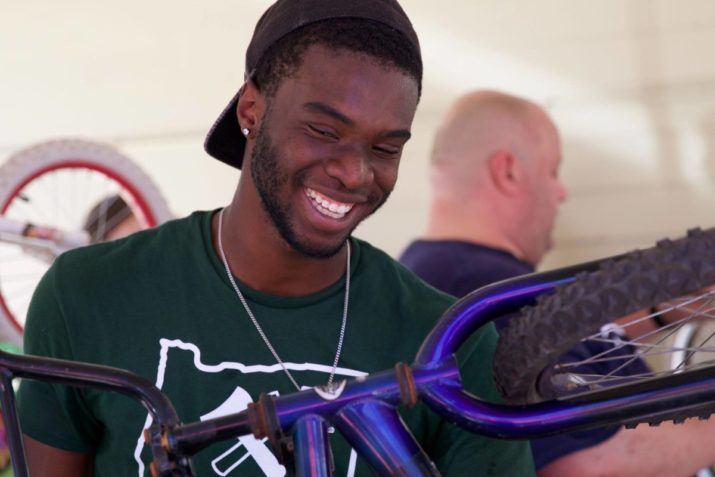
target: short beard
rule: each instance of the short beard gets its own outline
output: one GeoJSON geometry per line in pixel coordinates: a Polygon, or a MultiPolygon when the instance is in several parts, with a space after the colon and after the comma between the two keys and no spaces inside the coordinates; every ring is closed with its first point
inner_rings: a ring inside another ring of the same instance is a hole
{"type": "Polygon", "coordinates": [[[352,231],[338,245],[329,248],[325,247],[320,248],[301,241],[296,232],[289,215],[289,205],[282,203],[279,198],[280,191],[291,182],[292,177],[282,171],[279,164],[277,152],[267,131],[270,117],[270,109],[265,112],[263,125],[257,132],[251,156],[251,176],[261,199],[262,206],[282,238],[295,250],[306,257],[323,259],[335,256],[341,249],[352,231]]]}

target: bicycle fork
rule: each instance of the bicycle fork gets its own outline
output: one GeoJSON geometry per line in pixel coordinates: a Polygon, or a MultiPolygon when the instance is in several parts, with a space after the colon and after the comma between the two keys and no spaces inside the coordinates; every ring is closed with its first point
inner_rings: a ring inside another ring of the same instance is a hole
{"type": "MultiPolygon", "coordinates": [[[[436,477],[440,475],[435,466],[410,432],[393,406],[376,399],[365,399],[347,405],[332,417],[330,422],[337,427],[348,442],[367,462],[378,475],[388,476],[415,476],[436,477]]],[[[273,447],[281,449],[281,459],[289,470],[291,465],[295,471],[295,477],[332,477],[332,457],[328,439],[328,422],[318,414],[307,414],[297,420],[291,431],[292,438],[286,446],[285,436],[272,441],[273,447]]]]}
{"type": "Polygon", "coordinates": [[[333,424],[349,443],[365,460],[378,476],[413,476],[436,477],[440,475],[435,466],[408,429],[393,405],[376,398],[358,399],[342,407],[330,417],[330,421],[316,413],[308,413],[298,418],[286,436],[282,431],[279,417],[275,407],[276,398],[270,395],[263,394],[257,402],[249,406],[249,414],[254,435],[259,438],[268,437],[280,462],[286,467],[288,474],[297,477],[332,477],[333,461],[328,438],[328,426],[333,424]]]}

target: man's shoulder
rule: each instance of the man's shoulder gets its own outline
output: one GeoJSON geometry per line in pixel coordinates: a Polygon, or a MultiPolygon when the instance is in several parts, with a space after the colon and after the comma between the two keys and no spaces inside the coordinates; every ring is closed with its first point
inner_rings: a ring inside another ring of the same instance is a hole
{"type": "Polygon", "coordinates": [[[482,286],[516,276],[533,272],[533,268],[518,259],[508,252],[477,243],[457,240],[417,240],[410,244],[400,258],[401,262],[423,279],[437,288],[458,296],[462,296],[482,286]]]}
{"type": "Polygon", "coordinates": [[[383,356],[389,356],[390,364],[396,361],[412,360],[424,339],[456,299],[430,286],[386,253],[364,242],[357,241],[355,250],[359,252],[359,261],[353,274],[354,284],[351,282],[351,317],[354,317],[352,331],[369,339],[369,347],[383,356]],[[375,330],[379,330],[379,335],[375,336],[375,330]]]}
{"type": "Polygon", "coordinates": [[[530,269],[529,265],[523,262],[507,251],[480,243],[461,240],[437,240],[419,239],[410,243],[400,257],[400,261],[408,265],[424,263],[432,264],[445,263],[460,263],[495,264],[507,267],[515,267],[526,270],[530,269]]]}
{"type": "Polygon", "coordinates": [[[361,248],[360,264],[363,273],[368,276],[373,284],[388,290],[394,298],[413,303],[420,307],[427,303],[432,303],[438,308],[443,309],[454,303],[455,298],[435,288],[424,281],[411,270],[397,260],[391,257],[385,252],[362,240],[355,239],[361,248]]]}

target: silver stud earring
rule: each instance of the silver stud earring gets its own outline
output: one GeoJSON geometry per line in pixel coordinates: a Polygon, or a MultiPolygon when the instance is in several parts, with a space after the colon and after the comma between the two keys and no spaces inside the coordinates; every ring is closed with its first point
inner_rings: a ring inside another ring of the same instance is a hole
{"type": "Polygon", "coordinates": [[[241,130],[243,134],[243,135],[247,137],[249,135],[250,131],[248,128],[242,128],[242,130],[241,130]]]}

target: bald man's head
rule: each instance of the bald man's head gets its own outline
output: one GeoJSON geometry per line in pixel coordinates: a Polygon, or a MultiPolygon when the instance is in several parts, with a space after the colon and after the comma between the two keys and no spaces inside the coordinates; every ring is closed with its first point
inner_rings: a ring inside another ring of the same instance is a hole
{"type": "Polygon", "coordinates": [[[534,146],[543,141],[544,130],[555,130],[555,126],[543,110],[536,104],[525,99],[494,91],[477,91],[463,96],[451,107],[439,127],[434,141],[432,157],[432,166],[450,176],[456,185],[463,183],[473,183],[484,171],[489,157],[498,152],[509,152],[522,161],[529,161],[534,146]]]}
{"type": "Polygon", "coordinates": [[[439,128],[434,141],[431,169],[433,196],[431,231],[435,236],[440,236],[439,229],[454,231],[463,226],[447,223],[459,221],[473,224],[472,232],[506,241],[505,247],[521,258],[536,264],[551,246],[551,235],[558,207],[565,197],[565,190],[557,178],[561,155],[559,135],[555,125],[541,107],[529,100],[494,91],[477,91],[461,97],[449,110],[439,128]]]}

